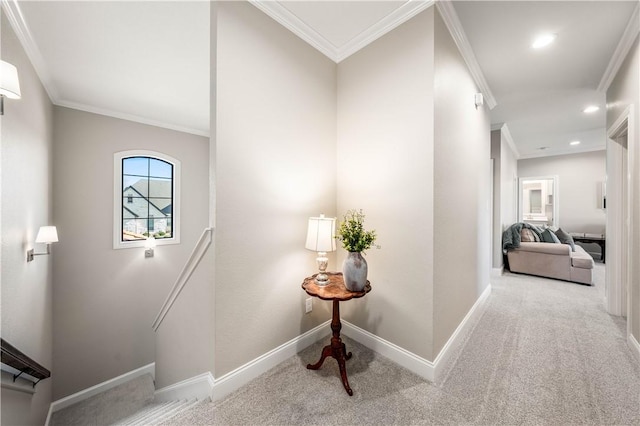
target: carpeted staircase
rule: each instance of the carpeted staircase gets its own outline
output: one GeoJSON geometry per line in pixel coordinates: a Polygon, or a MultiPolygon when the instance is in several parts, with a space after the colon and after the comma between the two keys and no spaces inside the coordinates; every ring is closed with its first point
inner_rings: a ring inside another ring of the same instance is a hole
{"type": "Polygon", "coordinates": [[[153,378],[149,375],[144,375],[80,402],[53,413],[50,425],[70,426],[77,425],[117,425],[121,426],[148,425],[159,425],[170,421],[204,404],[208,404],[210,399],[199,401],[195,399],[160,402],[154,400],[154,387],[153,378]]]}

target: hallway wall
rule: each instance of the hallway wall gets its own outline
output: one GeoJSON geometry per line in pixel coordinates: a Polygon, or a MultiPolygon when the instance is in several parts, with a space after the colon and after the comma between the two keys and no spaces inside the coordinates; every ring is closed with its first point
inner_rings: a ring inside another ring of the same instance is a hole
{"type": "Polygon", "coordinates": [[[633,105],[633,115],[630,120],[633,131],[632,138],[628,139],[631,181],[630,194],[631,221],[630,238],[631,249],[630,266],[630,275],[629,279],[630,285],[631,310],[628,319],[631,324],[631,331],[636,341],[640,343],[640,263],[636,260],[640,258],[640,40],[638,35],[633,45],[616,76],[607,91],[607,129],[612,125],[629,105],[633,105]]]}
{"type": "Polygon", "coordinates": [[[208,138],[57,106],[54,116],[54,215],[61,241],[57,243],[53,274],[55,286],[53,299],[54,337],[54,365],[57,379],[54,386],[54,398],[58,399],[155,361],[155,336],[151,326],[155,317],[202,231],[208,224],[208,198],[202,190],[208,188],[208,138]],[[154,258],[144,258],[144,248],[113,249],[113,195],[114,175],[113,156],[116,151],[142,149],[162,152],[181,161],[181,244],[157,246],[154,258]]]}
{"type": "MultiPolygon", "coordinates": [[[[58,256],[56,244],[51,248],[52,256],[37,256],[33,262],[26,263],[26,250],[35,247],[39,253],[45,250],[44,245],[34,243],[39,227],[58,224],[52,218],[52,193],[53,107],[31,63],[11,27],[4,11],[0,9],[1,21],[0,51],[2,59],[16,66],[20,83],[22,98],[18,100],[4,99],[5,114],[0,117],[0,228],[1,234],[0,265],[2,338],[53,372],[52,337],[52,261],[58,256]]],[[[1,423],[7,425],[30,424],[44,424],[52,397],[54,376],[38,384],[34,395],[1,388],[1,423]]]]}

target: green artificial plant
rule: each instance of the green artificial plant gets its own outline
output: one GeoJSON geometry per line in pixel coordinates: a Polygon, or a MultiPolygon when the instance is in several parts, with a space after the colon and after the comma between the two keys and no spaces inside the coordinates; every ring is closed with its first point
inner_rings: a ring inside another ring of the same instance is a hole
{"type": "Polygon", "coordinates": [[[344,215],[343,220],[339,225],[337,238],[341,241],[344,249],[350,252],[362,252],[370,248],[376,240],[376,234],[375,230],[369,231],[365,231],[363,225],[365,216],[361,210],[358,211],[354,209],[355,210],[350,210],[344,215]]]}

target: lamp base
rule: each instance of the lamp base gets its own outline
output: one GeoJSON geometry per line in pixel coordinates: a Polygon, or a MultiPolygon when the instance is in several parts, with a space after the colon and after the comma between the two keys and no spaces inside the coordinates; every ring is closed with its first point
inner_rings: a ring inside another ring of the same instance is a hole
{"type": "Polygon", "coordinates": [[[321,272],[319,273],[318,273],[315,279],[316,284],[320,286],[324,286],[330,283],[329,277],[326,273],[322,272],[321,272]]]}

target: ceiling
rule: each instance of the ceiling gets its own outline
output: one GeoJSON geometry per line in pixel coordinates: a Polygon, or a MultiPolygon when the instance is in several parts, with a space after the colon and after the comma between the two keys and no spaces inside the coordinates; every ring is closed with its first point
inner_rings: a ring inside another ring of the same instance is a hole
{"type": "MultiPolygon", "coordinates": [[[[22,1],[2,0],[14,27],[55,104],[204,135],[209,135],[209,3],[205,1],[110,1],[104,2],[22,1]]],[[[438,3],[438,7],[450,27],[491,107],[492,124],[506,123],[520,158],[605,149],[605,101],[602,86],[611,70],[608,66],[630,22],[638,19],[638,0],[608,1],[459,1],[438,3]],[[533,38],[543,30],[557,34],[556,42],[544,49],[536,50],[529,48],[533,38]],[[590,104],[601,106],[597,113],[586,114],[581,111],[590,104]],[[580,140],[580,145],[570,146],[569,141],[580,140]]],[[[249,1],[333,60],[339,62],[434,3],[430,1],[249,1]]]]}

